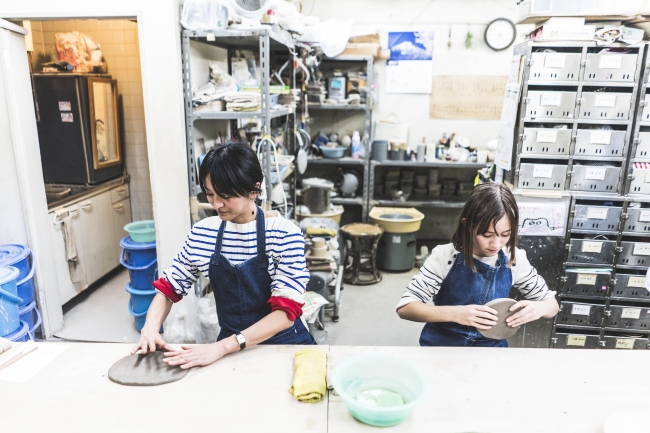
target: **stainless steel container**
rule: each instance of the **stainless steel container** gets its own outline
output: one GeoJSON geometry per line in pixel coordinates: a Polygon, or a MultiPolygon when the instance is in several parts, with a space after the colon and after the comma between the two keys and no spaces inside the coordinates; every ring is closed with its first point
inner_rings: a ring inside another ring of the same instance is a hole
{"type": "Polygon", "coordinates": [[[309,178],[302,181],[302,192],[303,204],[307,206],[312,214],[321,214],[327,211],[330,206],[330,194],[334,186],[333,183],[324,179],[316,178],[309,178]]]}

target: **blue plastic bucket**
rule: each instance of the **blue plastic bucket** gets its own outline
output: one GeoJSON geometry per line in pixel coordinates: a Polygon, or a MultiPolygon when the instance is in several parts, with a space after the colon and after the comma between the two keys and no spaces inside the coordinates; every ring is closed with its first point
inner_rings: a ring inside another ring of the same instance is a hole
{"type": "Polygon", "coordinates": [[[20,308],[19,311],[20,320],[28,324],[29,331],[32,335],[40,326],[42,322],[42,318],[34,300],[26,306],[20,308]]]}
{"type": "Polygon", "coordinates": [[[29,341],[33,339],[29,332],[29,327],[26,322],[21,321],[18,330],[11,334],[4,336],[3,338],[7,339],[14,342],[25,342],[29,341]]]}
{"type": "MultiPolygon", "coordinates": [[[[128,309],[129,307],[129,312],[135,319],[136,328],[139,333],[142,329],[145,324],[146,320],[147,311],[141,312],[142,313],[137,313],[133,311],[132,302],[130,299],[128,309]]],[[[163,325],[158,332],[162,333],[164,332],[163,325]]]]}
{"type": "Polygon", "coordinates": [[[144,290],[135,288],[128,282],[126,286],[126,290],[131,296],[131,306],[132,310],[136,313],[146,312],[150,305],[157,292],[155,289],[148,290],[144,290]]]}
{"type": "Polygon", "coordinates": [[[157,280],[157,260],[154,260],[150,263],[144,266],[130,266],[125,262],[123,257],[120,257],[120,262],[124,267],[128,269],[132,287],[139,289],[143,289],[147,290],[152,289],[153,281],[157,280]]]}
{"type": "Polygon", "coordinates": [[[120,241],[120,245],[122,248],[122,256],[126,264],[133,267],[145,266],[157,259],[156,251],[156,242],[140,243],[142,242],[134,242],[128,235],[120,241]]]}
{"type": "Polygon", "coordinates": [[[20,306],[25,306],[34,300],[34,291],[33,277],[35,269],[34,262],[34,258],[32,252],[28,247],[18,244],[6,244],[0,246],[0,266],[11,266],[19,269],[19,275],[17,278],[17,294],[23,301],[20,306]]]}
{"type": "Polygon", "coordinates": [[[19,310],[19,306],[23,301],[17,294],[16,280],[19,274],[19,269],[9,266],[0,267],[0,313],[0,336],[4,337],[15,332],[20,327],[19,310]]]}

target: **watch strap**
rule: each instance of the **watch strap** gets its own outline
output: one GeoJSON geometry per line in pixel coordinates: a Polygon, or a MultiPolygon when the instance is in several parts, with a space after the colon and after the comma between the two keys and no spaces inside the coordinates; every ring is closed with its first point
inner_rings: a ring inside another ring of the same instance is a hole
{"type": "Polygon", "coordinates": [[[239,344],[240,348],[240,351],[245,349],[246,347],[246,340],[242,333],[238,333],[240,334],[236,334],[236,339],[239,344]]]}

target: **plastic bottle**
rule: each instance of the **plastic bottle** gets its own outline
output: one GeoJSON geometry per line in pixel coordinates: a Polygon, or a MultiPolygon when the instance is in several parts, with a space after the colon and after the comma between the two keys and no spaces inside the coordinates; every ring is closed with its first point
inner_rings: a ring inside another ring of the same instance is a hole
{"type": "Polygon", "coordinates": [[[361,147],[360,140],[360,136],[358,131],[354,131],[352,137],[352,142],[351,149],[352,157],[357,158],[359,157],[361,147]]]}

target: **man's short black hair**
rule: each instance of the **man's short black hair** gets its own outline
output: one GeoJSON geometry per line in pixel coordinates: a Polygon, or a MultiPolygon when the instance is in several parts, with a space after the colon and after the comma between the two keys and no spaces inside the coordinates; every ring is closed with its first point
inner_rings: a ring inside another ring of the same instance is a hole
{"type": "Polygon", "coordinates": [[[242,197],[248,197],[251,192],[261,192],[260,188],[255,184],[263,182],[263,174],[259,160],[254,152],[248,145],[236,142],[230,142],[223,145],[216,146],[209,150],[200,166],[199,173],[200,186],[204,193],[207,193],[205,185],[206,179],[209,175],[213,191],[221,197],[228,198],[237,196],[242,197]]]}

